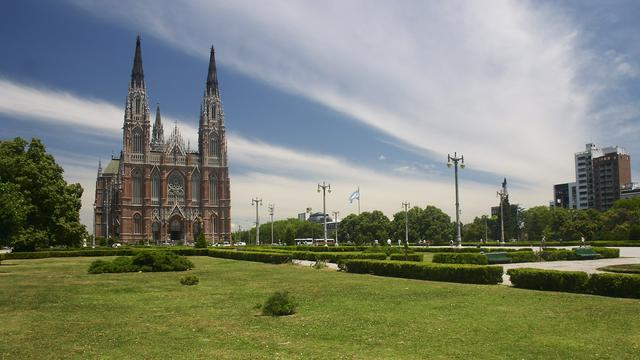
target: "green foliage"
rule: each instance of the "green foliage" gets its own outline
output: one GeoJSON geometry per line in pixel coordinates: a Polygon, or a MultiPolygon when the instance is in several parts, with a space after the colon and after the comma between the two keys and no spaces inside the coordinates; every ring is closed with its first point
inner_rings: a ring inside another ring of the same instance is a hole
{"type": "Polygon", "coordinates": [[[589,278],[585,272],[548,270],[526,268],[519,268],[515,269],[509,269],[507,272],[514,287],[538,290],[572,292],[582,293],[586,291],[589,278]]]}
{"type": "Polygon", "coordinates": [[[340,233],[340,238],[344,241],[356,244],[357,245],[370,244],[377,240],[381,243],[386,241],[390,237],[391,223],[387,217],[380,211],[375,210],[372,212],[364,212],[359,215],[352,214],[342,219],[339,225],[340,233]]]}
{"type": "Polygon", "coordinates": [[[598,253],[600,256],[600,258],[619,258],[620,256],[620,249],[615,248],[597,247],[592,247],[591,249],[598,253]]]}
{"type": "Polygon", "coordinates": [[[212,257],[232,259],[277,264],[279,264],[291,262],[291,255],[286,253],[271,253],[248,251],[225,250],[209,249],[208,252],[208,256],[212,257]]]}
{"type": "Polygon", "coordinates": [[[631,225],[629,231],[629,240],[640,240],[640,224],[633,224],[635,225],[631,225]]]}
{"type": "Polygon", "coordinates": [[[205,238],[204,233],[202,230],[198,235],[196,241],[194,245],[195,248],[207,248],[207,242],[205,238]]]}
{"type": "Polygon", "coordinates": [[[340,265],[343,270],[354,273],[371,274],[375,275],[437,281],[480,284],[496,284],[502,282],[503,267],[499,266],[485,266],[461,264],[435,264],[408,262],[364,260],[344,260],[340,265]]]}
{"type": "Polygon", "coordinates": [[[463,264],[470,264],[485,265],[489,263],[486,256],[482,254],[462,253],[435,253],[431,262],[436,263],[463,264]]]}
{"type": "Polygon", "coordinates": [[[186,275],[188,276],[183,277],[180,279],[180,283],[183,285],[190,286],[196,285],[199,283],[199,279],[198,276],[194,275],[186,275]]]}
{"type": "Polygon", "coordinates": [[[619,265],[612,265],[600,268],[598,270],[610,272],[620,273],[635,274],[640,274],[640,264],[621,264],[619,265]]]}
{"type": "Polygon", "coordinates": [[[512,263],[531,262],[535,262],[540,261],[540,257],[535,253],[532,251],[516,251],[514,252],[508,252],[507,251],[506,256],[510,258],[512,263]]]}
{"type": "Polygon", "coordinates": [[[109,262],[102,260],[97,260],[91,263],[88,272],[92,274],[107,273],[136,272],[138,271],[147,272],[157,272],[180,271],[185,271],[194,267],[193,263],[189,260],[172,252],[166,251],[145,251],[139,253],[133,257],[116,257],[113,261],[109,262]]]}
{"type": "Polygon", "coordinates": [[[311,266],[315,269],[318,270],[322,269],[327,268],[327,264],[326,261],[322,260],[316,260],[316,262],[311,266]]]}
{"type": "Polygon", "coordinates": [[[390,256],[390,260],[409,261],[422,262],[424,258],[424,255],[420,254],[413,254],[407,253],[406,255],[403,253],[398,253],[396,254],[391,254],[390,256]]]}
{"type": "Polygon", "coordinates": [[[277,291],[270,296],[266,301],[262,307],[262,315],[271,316],[282,316],[291,315],[295,313],[297,305],[296,303],[287,291],[277,291]]]}
{"type": "Polygon", "coordinates": [[[350,259],[372,259],[385,260],[388,256],[384,253],[338,253],[318,252],[320,253],[312,252],[299,252],[292,252],[290,255],[293,259],[315,261],[321,260],[333,263],[337,263],[341,260],[350,259]]]}
{"type": "Polygon", "coordinates": [[[86,230],[79,220],[79,212],[81,204],[82,187],[78,184],[67,184],[63,177],[63,170],[47,152],[40,140],[34,139],[29,143],[19,137],[13,140],[0,141],[0,245],[10,245],[20,251],[32,251],[39,247],[58,246],[78,246],[86,235],[86,230]]]}
{"type": "Polygon", "coordinates": [[[572,292],[617,297],[636,298],[640,298],[640,275],[604,274],[598,273],[589,275],[583,272],[569,272],[561,271],[522,268],[518,269],[511,269],[507,272],[511,279],[512,284],[516,287],[538,290],[572,292]]]}

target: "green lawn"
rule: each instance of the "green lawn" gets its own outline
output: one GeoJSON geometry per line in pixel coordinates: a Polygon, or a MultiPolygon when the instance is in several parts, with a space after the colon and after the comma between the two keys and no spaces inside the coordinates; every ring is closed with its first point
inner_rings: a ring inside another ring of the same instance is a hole
{"type": "Polygon", "coordinates": [[[624,264],[620,265],[612,265],[600,268],[598,270],[618,273],[639,274],[640,274],[640,264],[624,264]]]}
{"type": "Polygon", "coordinates": [[[191,272],[201,278],[198,286],[180,286],[179,279],[185,273],[139,273],[90,275],[85,272],[93,258],[53,258],[37,260],[5,260],[0,267],[0,359],[61,359],[76,358],[125,359],[129,358],[170,359],[526,359],[640,359],[640,301],[563,293],[537,292],[506,287],[442,283],[333,272],[289,265],[274,265],[201,257],[190,257],[197,267],[191,272]],[[299,303],[297,315],[279,318],[263,317],[253,308],[275,290],[288,290],[299,303]]]}

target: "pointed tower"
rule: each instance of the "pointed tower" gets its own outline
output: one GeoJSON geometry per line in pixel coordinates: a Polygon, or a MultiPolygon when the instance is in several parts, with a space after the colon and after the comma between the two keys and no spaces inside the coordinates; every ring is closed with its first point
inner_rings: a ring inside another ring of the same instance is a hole
{"type": "Polygon", "coordinates": [[[150,132],[149,109],[144,79],[141,50],[141,40],[139,35],[136,40],[136,45],[133,64],[125,109],[123,132],[123,144],[124,162],[144,162],[145,156],[150,151],[150,132]]]}
{"type": "Polygon", "coordinates": [[[98,165],[98,170],[97,177],[100,177],[102,175],[102,171],[101,160],[99,160],[98,165]]]}
{"type": "Polygon", "coordinates": [[[200,162],[202,198],[201,205],[202,209],[205,233],[215,242],[230,241],[231,237],[230,206],[230,186],[227,159],[227,151],[223,108],[220,95],[215,56],[215,50],[211,46],[206,84],[201,109],[198,136],[198,147],[200,162]]]}
{"type": "Polygon", "coordinates": [[[159,103],[158,102],[156,112],[156,118],[153,127],[152,133],[151,148],[154,150],[162,151],[164,147],[164,136],[159,103]]]}

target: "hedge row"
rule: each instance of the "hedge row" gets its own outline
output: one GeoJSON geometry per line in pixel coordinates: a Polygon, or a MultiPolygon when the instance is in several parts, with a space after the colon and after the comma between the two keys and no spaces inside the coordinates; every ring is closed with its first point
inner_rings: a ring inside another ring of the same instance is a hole
{"type": "Polygon", "coordinates": [[[317,246],[301,245],[296,246],[287,246],[267,247],[273,249],[279,249],[291,251],[297,251],[320,252],[358,252],[371,247],[365,246],[317,246]]]}
{"type": "Polygon", "coordinates": [[[463,264],[468,264],[487,265],[488,261],[487,257],[483,254],[463,253],[435,253],[432,260],[433,263],[463,264]]]}
{"type": "Polygon", "coordinates": [[[92,262],[88,270],[90,274],[111,273],[134,272],[142,271],[143,272],[156,272],[185,271],[194,268],[193,263],[185,257],[178,255],[174,252],[168,251],[143,251],[132,257],[117,257],[112,261],[96,260],[92,262]]]}
{"type": "Polygon", "coordinates": [[[260,252],[246,251],[224,250],[210,249],[208,252],[208,256],[212,257],[229,259],[250,261],[267,263],[278,264],[287,263],[291,261],[291,255],[287,254],[260,252]]]}
{"type": "Polygon", "coordinates": [[[600,258],[619,258],[620,256],[620,249],[615,248],[597,247],[592,247],[592,249],[596,252],[600,254],[600,258]]]}
{"type": "Polygon", "coordinates": [[[489,248],[467,247],[460,248],[454,247],[414,247],[410,248],[416,252],[442,253],[469,253],[492,252],[511,252],[532,251],[532,248],[522,248],[518,249],[506,248],[489,248]]]}
{"type": "Polygon", "coordinates": [[[420,254],[414,254],[406,254],[406,258],[404,254],[391,254],[390,256],[390,260],[407,261],[422,262],[424,259],[424,255],[420,254]]]}
{"type": "Polygon", "coordinates": [[[408,262],[390,261],[361,260],[346,260],[340,263],[340,267],[346,272],[415,279],[451,282],[481,284],[496,284],[502,282],[503,267],[499,266],[486,266],[451,264],[435,264],[408,262]]]}
{"type": "Polygon", "coordinates": [[[88,250],[52,251],[24,252],[14,252],[6,254],[6,259],[37,259],[55,257],[88,257],[111,256],[131,256],[143,251],[147,251],[149,250],[119,249],[99,250],[92,249],[88,250]]]}
{"type": "MultiPolygon", "coordinates": [[[[582,260],[582,258],[577,255],[575,250],[557,249],[545,249],[541,255],[543,259],[547,261],[570,260],[582,260]]],[[[615,258],[619,257],[619,249],[612,248],[596,247],[590,248],[599,254],[600,254],[600,258],[615,258]]]]}
{"type": "Polygon", "coordinates": [[[325,261],[332,263],[336,263],[341,260],[352,259],[370,259],[385,260],[387,257],[387,255],[383,253],[329,253],[325,252],[317,253],[313,252],[295,251],[297,252],[292,252],[289,256],[293,259],[316,261],[318,260],[325,261]]]}
{"type": "Polygon", "coordinates": [[[521,288],[549,291],[558,291],[591,294],[616,297],[635,298],[640,298],[640,275],[608,274],[597,273],[589,275],[583,272],[570,272],[525,268],[507,270],[513,286],[521,288]]]}
{"type": "Polygon", "coordinates": [[[532,262],[536,262],[540,260],[537,254],[532,251],[517,251],[513,252],[509,252],[505,255],[510,258],[512,263],[532,262]]]}

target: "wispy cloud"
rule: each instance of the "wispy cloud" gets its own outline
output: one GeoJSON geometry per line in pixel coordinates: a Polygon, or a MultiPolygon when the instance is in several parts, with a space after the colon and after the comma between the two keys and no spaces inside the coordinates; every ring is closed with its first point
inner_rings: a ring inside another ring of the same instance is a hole
{"type": "Polygon", "coordinates": [[[470,1],[436,2],[330,1],[321,3],[282,1],[257,2],[247,1],[221,2],[149,1],[138,4],[146,11],[133,11],[128,7],[88,0],[77,3],[93,12],[144,31],[192,54],[204,57],[209,44],[215,41],[221,61],[245,73],[286,90],[306,96],[378,129],[409,145],[442,156],[451,150],[465,153],[471,167],[507,176],[548,190],[555,179],[571,177],[571,155],[585,140],[581,124],[589,104],[589,93],[575,82],[583,58],[575,45],[578,34],[572,23],[543,4],[511,1],[493,1],[489,4],[470,1]]]}
{"type": "MultiPolygon", "coordinates": [[[[232,166],[249,170],[231,173],[232,207],[234,224],[250,225],[254,215],[249,199],[258,196],[277,205],[277,218],[291,217],[309,207],[320,210],[321,199],[316,192],[316,182],[330,181],[333,191],[328,198],[328,210],[339,210],[343,216],[355,211],[354,205],[348,203],[348,196],[358,185],[361,189],[363,210],[381,209],[389,216],[398,211],[401,200],[409,200],[416,205],[434,204],[453,214],[453,187],[451,182],[421,180],[421,178],[378,171],[332,156],[261,142],[235,134],[229,134],[229,155],[232,166]]],[[[65,111],[48,112],[38,109],[30,111],[28,106],[20,111],[20,117],[32,120],[46,119],[49,124],[58,124],[63,131],[77,127],[80,123],[68,121],[69,117],[85,118],[101,109],[116,114],[117,106],[98,100],[86,99],[61,91],[37,89],[5,81],[0,83],[0,94],[5,94],[20,104],[27,100],[22,97],[37,94],[39,101],[65,111]]],[[[81,183],[85,191],[82,198],[83,206],[81,213],[82,220],[87,226],[92,227],[92,207],[95,189],[96,159],[89,154],[80,154],[67,151],[61,144],[50,149],[64,169],[67,181],[81,183]]],[[[464,185],[461,189],[463,201],[463,218],[469,220],[474,216],[488,211],[486,204],[493,202],[493,187],[463,179],[464,185]]],[[[122,124],[106,117],[95,118],[91,121],[81,123],[94,131],[102,129],[104,136],[116,142],[122,124]]],[[[15,111],[3,103],[0,107],[0,113],[14,115],[15,111]]],[[[532,192],[530,200],[540,195],[532,192]]],[[[119,119],[122,110],[117,110],[119,119]]]]}

